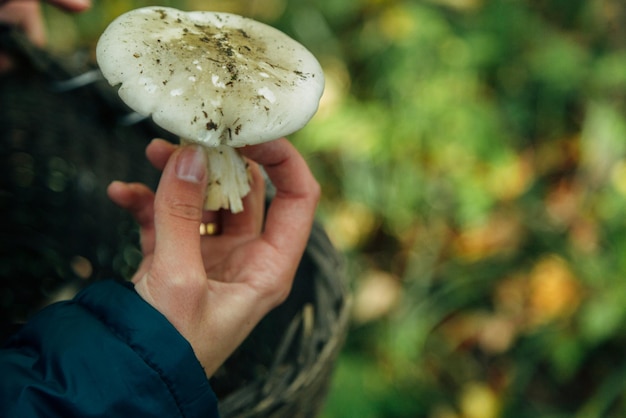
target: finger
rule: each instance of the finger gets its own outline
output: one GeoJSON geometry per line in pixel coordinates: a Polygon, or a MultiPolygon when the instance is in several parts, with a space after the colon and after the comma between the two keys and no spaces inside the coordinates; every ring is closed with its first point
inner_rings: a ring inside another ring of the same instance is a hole
{"type": "Polygon", "coordinates": [[[265,200],[265,181],[257,164],[251,162],[250,166],[251,184],[251,190],[243,199],[244,211],[235,214],[229,211],[223,211],[222,216],[221,224],[222,230],[222,235],[244,236],[253,235],[258,235],[261,231],[264,216],[265,200]]]}
{"type": "Polygon", "coordinates": [[[91,0],[47,0],[47,2],[55,6],[70,12],[80,12],[89,9],[91,6],[91,0]]]}
{"type": "MultiPolygon", "coordinates": [[[[221,219],[223,210],[211,211],[203,210],[202,218],[199,232],[200,232],[201,237],[205,237],[209,238],[213,236],[221,235],[222,231],[222,224],[221,219]]],[[[207,250],[209,244],[204,240],[202,244],[207,244],[202,248],[207,250]]]]}
{"type": "Polygon", "coordinates": [[[206,223],[221,224],[222,212],[222,210],[214,211],[210,211],[204,210],[203,213],[202,218],[202,222],[206,224],[206,223]]]}
{"type": "Polygon", "coordinates": [[[253,146],[245,147],[241,149],[242,154],[264,166],[269,177],[276,188],[276,194],[268,210],[263,237],[281,253],[289,257],[297,257],[304,249],[309,236],[320,194],[320,187],[310,171],[304,159],[298,152],[285,138],[253,146]]]}
{"type": "Polygon", "coordinates": [[[205,152],[198,146],[187,146],[177,149],[169,160],[162,175],[156,194],[155,205],[155,219],[156,237],[155,260],[173,272],[188,271],[194,268],[203,269],[202,259],[200,249],[200,239],[199,228],[203,213],[204,195],[207,180],[205,152]]]}
{"type": "MultiPolygon", "coordinates": [[[[160,170],[163,170],[168,160],[178,147],[178,146],[168,141],[157,138],[152,140],[146,149],[146,155],[148,159],[154,167],[160,170]]],[[[217,228],[220,224],[220,211],[204,211],[202,218],[202,223],[214,225],[211,228],[217,228]]]]}
{"type": "Polygon", "coordinates": [[[110,199],[120,207],[128,211],[138,223],[142,227],[152,223],[153,221],[153,213],[154,193],[145,185],[138,183],[127,183],[116,181],[110,184],[107,189],[107,193],[110,199]]]}
{"type": "Polygon", "coordinates": [[[154,252],[154,241],[155,236],[154,225],[154,193],[145,185],[138,183],[125,183],[117,181],[110,184],[107,189],[107,193],[110,199],[120,207],[128,211],[138,224],[140,229],[142,251],[145,255],[154,252]]]}
{"type": "Polygon", "coordinates": [[[41,47],[45,45],[46,41],[46,34],[39,2],[11,2],[0,9],[0,21],[15,26],[23,31],[31,42],[36,45],[41,47]]]}
{"type": "Polygon", "coordinates": [[[157,169],[162,171],[171,156],[177,148],[177,146],[165,140],[157,138],[151,141],[151,143],[147,146],[146,151],[146,155],[151,164],[157,169]]]}

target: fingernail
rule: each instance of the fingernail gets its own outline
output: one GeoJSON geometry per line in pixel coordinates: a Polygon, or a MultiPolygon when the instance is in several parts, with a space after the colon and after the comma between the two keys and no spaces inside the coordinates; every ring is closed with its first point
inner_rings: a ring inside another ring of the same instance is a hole
{"type": "Polygon", "coordinates": [[[193,183],[201,183],[206,173],[206,161],[204,152],[200,146],[189,146],[184,148],[178,156],[176,168],[176,174],[179,179],[193,183]]]}

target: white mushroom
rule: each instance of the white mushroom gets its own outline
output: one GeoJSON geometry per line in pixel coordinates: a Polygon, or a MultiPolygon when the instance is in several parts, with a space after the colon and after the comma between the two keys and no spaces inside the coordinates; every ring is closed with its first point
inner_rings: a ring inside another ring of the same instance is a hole
{"type": "Polygon", "coordinates": [[[303,127],[316,112],[324,85],[324,76],[318,61],[305,47],[278,30],[262,23],[233,14],[201,11],[187,12],[165,7],[145,7],[125,13],[112,22],[99,39],[96,52],[101,71],[111,85],[120,85],[119,96],[134,110],[143,115],[150,115],[159,126],[179,136],[182,143],[196,143],[204,146],[208,155],[209,183],[205,208],[212,211],[222,208],[237,212],[243,210],[242,198],[250,189],[246,163],[235,148],[269,141],[292,133],[303,127]]]}

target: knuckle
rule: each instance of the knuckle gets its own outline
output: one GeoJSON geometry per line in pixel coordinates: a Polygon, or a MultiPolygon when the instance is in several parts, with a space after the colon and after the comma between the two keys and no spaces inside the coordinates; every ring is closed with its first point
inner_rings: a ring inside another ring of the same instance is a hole
{"type": "Polygon", "coordinates": [[[206,287],[206,276],[203,271],[196,268],[187,266],[184,270],[179,267],[173,267],[172,264],[164,260],[154,260],[155,267],[151,273],[151,275],[158,288],[164,291],[166,295],[171,298],[190,301],[194,300],[197,296],[202,295],[206,287]]]}
{"type": "Polygon", "coordinates": [[[276,292],[274,292],[275,299],[274,300],[274,306],[278,306],[284,303],[287,299],[291,292],[291,286],[286,286],[279,289],[278,288],[276,292]]]}
{"type": "Polygon", "coordinates": [[[202,208],[196,205],[191,204],[187,202],[176,199],[171,198],[166,200],[166,206],[168,215],[172,217],[190,221],[200,221],[202,214],[202,208]]]}
{"type": "Polygon", "coordinates": [[[291,283],[287,284],[283,284],[279,285],[275,284],[271,285],[263,284],[257,284],[256,289],[259,296],[260,300],[264,301],[267,305],[273,308],[278,306],[285,302],[291,292],[291,283]]]}
{"type": "Polygon", "coordinates": [[[291,292],[295,275],[295,271],[286,271],[282,274],[277,276],[267,277],[265,279],[256,281],[255,285],[257,292],[261,299],[266,301],[270,306],[275,307],[283,303],[287,299],[291,292]]]}

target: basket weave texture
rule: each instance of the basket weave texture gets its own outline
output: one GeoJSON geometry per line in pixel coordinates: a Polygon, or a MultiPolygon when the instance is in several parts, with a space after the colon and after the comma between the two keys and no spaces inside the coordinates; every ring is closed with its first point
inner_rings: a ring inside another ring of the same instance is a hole
{"type": "MultiPolygon", "coordinates": [[[[113,277],[128,277],[140,260],[137,230],[130,216],[113,205],[106,196],[106,187],[112,180],[139,181],[155,187],[160,174],[148,164],[144,156],[145,145],[154,137],[176,139],[147,120],[131,124],[120,123],[131,113],[107,82],[99,81],[65,91],[65,82],[91,69],[86,66],[62,60],[34,47],[18,33],[6,27],[0,27],[0,52],[11,54],[15,61],[17,70],[0,75],[0,325],[6,328],[9,324],[27,319],[61,289],[78,289],[95,280],[113,277]]],[[[286,302],[268,314],[211,380],[219,399],[222,417],[314,417],[322,407],[334,365],[348,329],[349,298],[340,256],[333,247],[320,225],[316,223],[297,272],[293,288],[286,302]]]]}

